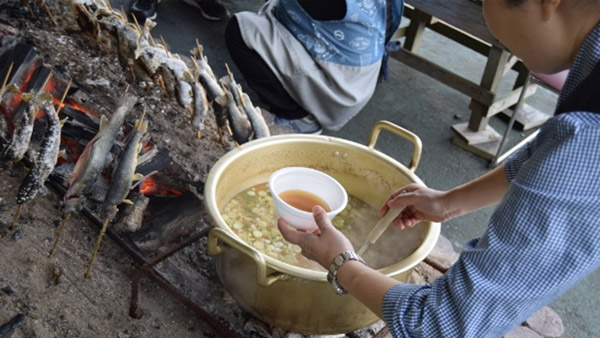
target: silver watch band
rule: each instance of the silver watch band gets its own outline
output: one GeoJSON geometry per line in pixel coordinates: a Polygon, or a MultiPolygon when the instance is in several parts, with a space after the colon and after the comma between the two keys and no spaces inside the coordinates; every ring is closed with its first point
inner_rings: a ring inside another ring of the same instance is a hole
{"type": "Polygon", "coordinates": [[[367,265],[366,263],[359,255],[352,251],[344,251],[333,259],[329,267],[327,277],[328,282],[331,284],[334,290],[337,295],[344,295],[348,293],[344,288],[339,285],[337,278],[337,272],[339,268],[345,263],[352,260],[360,262],[363,264],[367,265]]]}

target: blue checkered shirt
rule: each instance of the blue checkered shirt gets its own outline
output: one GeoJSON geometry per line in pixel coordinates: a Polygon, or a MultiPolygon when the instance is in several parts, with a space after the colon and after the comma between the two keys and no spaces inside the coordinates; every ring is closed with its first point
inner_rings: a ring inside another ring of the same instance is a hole
{"type": "MultiPolygon", "coordinates": [[[[430,285],[399,284],[390,289],[385,296],[383,304],[384,315],[393,337],[499,337],[521,323],[537,310],[552,301],[600,266],[600,114],[580,111],[556,115],[546,122],[537,138],[511,156],[505,165],[505,172],[510,185],[503,199],[496,208],[482,237],[468,242],[459,259],[445,275],[430,285]]],[[[591,71],[600,60],[600,24],[586,39],[576,58],[559,99],[563,100],[591,71]]]]}

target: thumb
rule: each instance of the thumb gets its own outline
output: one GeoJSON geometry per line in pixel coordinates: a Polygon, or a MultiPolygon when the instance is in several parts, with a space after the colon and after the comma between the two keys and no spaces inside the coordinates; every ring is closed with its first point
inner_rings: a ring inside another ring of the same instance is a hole
{"type": "Polygon", "coordinates": [[[415,194],[410,192],[407,192],[399,194],[392,199],[391,199],[387,202],[387,206],[390,208],[396,208],[405,207],[411,205],[415,196],[415,194]]]}
{"type": "Polygon", "coordinates": [[[327,215],[325,210],[321,207],[317,205],[316,204],[313,208],[313,216],[318,227],[322,234],[330,230],[333,226],[327,215]]]}

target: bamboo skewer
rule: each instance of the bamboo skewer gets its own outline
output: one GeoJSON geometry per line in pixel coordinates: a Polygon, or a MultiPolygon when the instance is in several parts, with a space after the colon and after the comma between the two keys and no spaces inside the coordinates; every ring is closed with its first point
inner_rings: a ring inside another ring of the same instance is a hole
{"type": "Polygon", "coordinates": [[[49,16],[52,22],[55,27],[58,26],[58,25],[47,4],[45,0],[42,0],[41,5],[47,13],[49,16]]]}
{"type": "Polygon", "coordinates": [[[162,35],[160,35],[160,39],[163,45],[163,47],[169,57],[171,56],[171,55],[170,51],[169,51],[165,40],[162,35]]]}
{"type": "Polygon", "coordinates": [[[112,218],[106,218],[103,223],[103,225],[100,233],[95,244],[95,246],[93,250],[92,255],[88,264],[87,270],[85,274],[84,273],[84,278],[89,279],[90,275],[95,258],[99,249],[101,243],[111,219],[112,218]]]}
{"type": "Polygon", "coordinates": [[[24,204],[19,204],[16,211],[11,224],[8,229],[11,230],[13,230],[16,223],[22,210],[24,204]]]}
{"type": "MultiPolygon", "coordinates": [[[[140,26],[138,21],[135,15],[131,14],[133,15],[131,15],[135,24],[135,27],[139,34],[142,35],[143,35],[143,33],[140,26]]],[[[122,11],[124,11],[123,8],[124,7],[121,7],[122,11]]]]}
{"type": "Polygon", "coordinates": [[[60,229],[59,229],[54,242],[51,249],[50,250],[48,256],[52,256],[57,246],[59,240],[66,227],[67,224],[71,216],[71,212],[67,212],[64,216],[62,220],[62,223],[60,229]]]}
{"type": "Polygon", "coordinates": [[[14,62],[11,62],[11,63],[3,81],[2,86],[0,89],[0,100],[2,97],[5,89],[9,78],[12,71],[13,65],[14,67],[14,62]]]}
{"type": "Polygon", "coordinates": [[[53,75],[52,73],[49,73],[45,80],[40,88],[40,89],[36,95],[44,92],[49,82],[53,75]]]}
{"type": "Polygon", "coordinates": [[[162,75],[159,75],[158,78],[159,84],[163,90],[166,94],[169,94],[166,88],[166,86],[163,79],[162,75]]]}
{"type": "Polygon", "coordinates": [[[63,107],[64,100],[65,100],[69,90],[72,84],[72,79],[70,79],[64,92],[57,110],[56,113],[58,115],[63,107]]]}

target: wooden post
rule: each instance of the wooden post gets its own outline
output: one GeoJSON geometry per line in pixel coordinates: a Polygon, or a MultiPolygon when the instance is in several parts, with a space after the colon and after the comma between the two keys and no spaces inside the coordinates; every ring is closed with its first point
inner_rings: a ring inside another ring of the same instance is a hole
{"type": "MultiPolygon", "coordinates": [[[[511,54],[507,51],[497,47],[492,46],[481,81],[480,86],[494,93],[495,93],[502,78],[505,67],[511,54]]],[[[471,105],[472,114],[468,126],[472,131],[481,131],[485,129],[489,120],[488,112],[490,107],[472,100],[471,105]]]]}

